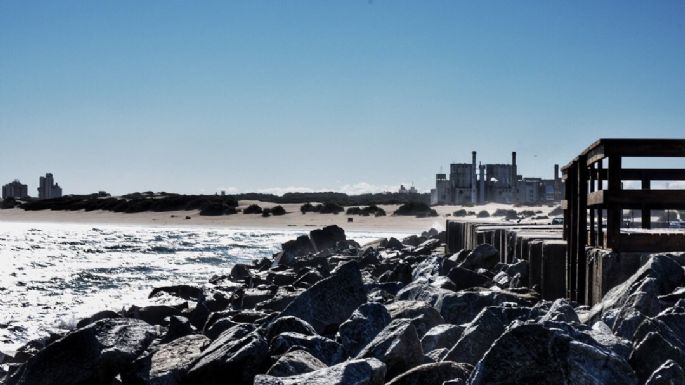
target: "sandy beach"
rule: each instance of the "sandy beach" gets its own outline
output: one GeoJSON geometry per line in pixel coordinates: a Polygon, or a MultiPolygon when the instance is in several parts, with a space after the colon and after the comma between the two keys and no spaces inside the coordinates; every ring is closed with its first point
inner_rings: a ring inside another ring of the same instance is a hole
{"type": "MultiPolygon", "coordinates": [[[[310,229],[335,224],[351,231],[396,231],[413,233],[424,231],[430,228],[444,229],[446,220],[457,210],[462,209],[475,212],[485,210],[492,214],[498,209],[515,209],[519,211],[530,210],[541,213],[536,215],[546,215],[554,208],[547,206],[512,207],[512,205],[492,203],[473,207],[451,206],[437,206],[433,208],[439,213],[438,217],[419,218],[408,216],[395,216],[391,215],[400,205],[380,205],[389,215],[382,217],[336,214],[300,213],[300,204],[282,204],[288,214],[281,216],[263,217],[257,214],[238,214],[222,216],[202,216],[196,211],[149,212],[128,214],[105,211],[26,211],[19,209],[0,210],[0,222],[37,222],[136,225],[165,226],[173,227],[198,226],[244,229],[310,229]],[[352,222],[347,221],[352,217],[352,222]]],[[[275,207],[275,203],[252,201],[240,201],[240,210],[251,204],[259,204],[262,208],[275,207]]],[[[503,221],[502,216],[489,219],[494,222],[503,221]]],[[[477,219],[473,216],[468,218],[477,219]]]]}

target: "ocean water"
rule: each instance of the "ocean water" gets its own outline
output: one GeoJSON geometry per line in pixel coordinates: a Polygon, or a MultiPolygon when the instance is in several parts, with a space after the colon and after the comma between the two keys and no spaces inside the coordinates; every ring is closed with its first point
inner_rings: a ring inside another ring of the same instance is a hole
{"type": "MultiPolygon", "coordinates": [[[[233,265],[271,256],[279,250],[282,243],[307,231],[238,230],[190,227],[182,228],[41,223],[18,223],[0,222],[0,352],[11,352],[31,339],[46,335],[49,330],[69,330],[80,319],[101,310],[120,310],[134,304],[143,305],[152,303],[147,297],[153,287],[177,284],[207,285],[210,276],[228,273],[233,265]]],[[[362,244],[381,237],[402,236],[407,234],[395,233],[347,232],[348,237],[362,244]]]]}

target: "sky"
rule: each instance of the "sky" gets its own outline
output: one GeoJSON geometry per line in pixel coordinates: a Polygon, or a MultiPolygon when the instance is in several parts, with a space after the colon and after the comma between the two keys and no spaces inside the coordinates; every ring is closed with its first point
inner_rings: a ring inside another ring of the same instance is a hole
{"type": "Polygon", "coordinates": [[[413,183],[422,192],[433,187],[435,174],[455,162],[469,162],[472,149],[484,163],[508,163],[517,150],[519,171],[522,175],[551,178],[554,163],[565,164],[598,137],[685,137],[685,1],[523,1],[404,1],[400,0],[292,1],[42,1],[0,0],[0,184],[19,178],[35,196],[39,176],[51,171],[66,193],[160,191],[188,193],[317,191],[378,192],[413,183]]]}

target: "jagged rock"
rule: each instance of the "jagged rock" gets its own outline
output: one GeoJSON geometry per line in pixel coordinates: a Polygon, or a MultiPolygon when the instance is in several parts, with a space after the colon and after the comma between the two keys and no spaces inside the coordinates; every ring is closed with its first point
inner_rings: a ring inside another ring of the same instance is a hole
{"type": "Polygon", "coordinates": [[[297,274],[291,271],[272,271],[267,274],[266,280],[270,283],[279,286],[289,285],[293,284],[298,278],[297,274]]]}
{"type": "Polygon", "coordinates": [[[568,300],[564,299],[558,299],[553,302],[551,307],[541,320],[544,321],[557,321],[569,323],[580,323],[578,316],[574,309],[568,302],[568,300]]]}
{"type": "Polygon", "coordinates": [[[198,301],[202,300],[204,297],[204,293],[202,288],[197,287],[189,285],[172,285],[174,286],[157,287],[152,290],[149,296],[149,298],[157,297],[164,293],[187,300],[198,301]]]}
{"type": "Polygon", "coordinates": [[[340,324],[348,318],[356,308],[366,301],[366,294],[357,262],[348,262],[339,267],[333,275],[317,283],[301,294],[290,303],[282,313],[283,316],[295,316],[311,324],[319,334],[331,334],[335,332],[340,324]]]}
{"type": "Polygon", "coordinates": [[[439,246],[441,242],[437,239],[428,239],[422,243],[417,246],[416,249],[414,249],[413,253],[417,255],[426,255],[430,254],[439,246]]]}
{"type": "Polygon", "coordinates": [[[177,339],[172,342],[158,346],[152,353],[143,356],[135,361],[132,370],[122,374],[122,384],[127,385],[141,384],[150,385],[176,385],[182,383],[182,378],[193,363],[200,355],[202,350],[210,343],[209,339],[202,335],[189,335],[177,339]]]}
{"type": "Polygon", "coordinates": [[[163,343],[170,342],[181,337],[194,333],[194,329],[186,317],[178,316],[173,316],[166,319],[164,323],[168,325],[167,331],[162,340],[163,343]]]}
{"type": "Polygon", "coordinates": [[[392,320],[393,319],[404,318],[411,319],[416,329],[418,336],[421,337],[430,329],[435,326],[446,323],[445,321],[438,311],[427,303],[420,301],[396,301],[386,306],[392,320]]]}
{"type": "Polygon", "coordinates": [[[414,281],[421,279],[427,279],[431,280],[438,276],[440,272],[441,268],[441,257],[432,257],[431,258],[427,258],[416,265],[412,270],[411,276],[411,280],[414,281]]]}
{"type": "Polygon", "coordinates": [[[457,324],[469,323],[484,308],[490,306],[496,306],[506,302],[514,303],[520,306],[532,306],[538,298],[532,294],[515,293],[507,290],[494,290],[479,288],[457,292],[449,292],[441,294],[437,300],[434,306],[448,323],[457,324]]]}
{"type": "Polygon", "coordinates": [[[10,376],[6,385],[55,385],[110,384],[118,373],[126,369],[137,356],[141,354],[158,334],[157,329],[140,320],[121,318],[119,319],[103,319],[70,333],[41,350],[10,376]]]}
{"type": "Polygon", "coordinates": [[[489,244],[481,244],[468,254],[460,266],[469,269],[475,269],[479,268],[492,269],[499,261],[499,252],[495,247],[489,244]]]}
{"type": "Polygon", "coordinates": [[[504,332],[507,325],[503,322],[497,309],[489,308],[485,308],[480,312],[470,324],[468,324],[462,333],[460,338],[442,360],[466,363],[473,365],[477,363],[498,337],[504,332]]]}
{"type": "Polygon", "coordinates": [[[305,350],[295,348],[295,350],[292,349],[279,357],[275,364],[268,370],[266,374],[275,377],[289,377],[311,372],[316,370],[323,369],[327,367],[324,363],[305,350]]]}
{"type": "Polygon", "coordinates": [[[437,287],[431,283],[424,281],[418,281],[416,282],[412,282],[404,287],[397,293],[396,298],[397,300],[410,301],[422,301],[434,306],[441,296],[452,294],[455,294],[451,291],[437,287]]]}
{"type": "Polygon", "coordinates": [[[313,285],[323,279],[325,278],[319,271],[315,270],[311,270],[307,269],[304,273],[299,276],[293,284],[293,286],[307,288],[313,285]]]}
{"type": "Polygon", "coordinates": [[[126,316],[130,318],[134,318],[142,320],[152,325],[164,325],[164,318],[172,316],[180,316],[182,311],[174,307],[163,305],[152,305],[141,307],[133,306],[126,312],[126,316]]]}
{"type": "Polygon", "coordinates": [[[379,277],[379,282],[393,282],[391,281],[401,282],[407,284],[412,281],[412,269],[410,265],[405,262],[401,261],[393,266],[391,270],[386,272],[379,277]]]}
{"type": "Polygon", "coordinates": [[[668,360],[652,373],[652,374],[645,383],[645,385],[685,385],[685,372],[682,367],[672,360],[668,360]]]}
{"type": "Polygon", "coordinates": [[[238,325],[222,334],[218,339],[214,341],[204,350],[199,358],[187,373],[186,384],[223,385],[229,378],[232,384],[243,385],[251,385],[254,378],[267,358],[268,348],[266,341],[256,333],[251,333],[239,338],[230,338],[230,332],[243,325],[238,325]]]}
{"type": "Polygon", "coordinates": [[[443,384],[445,381],[458,379],[466,381],[472,368],[467,364],[445,361],[443,362],[431,363],[418,366],[396,377],[386,385],[424,385],[443,384]]]}
{"type": "Polygon", "coordinates": [[[286,332],[279,335],[273,338],[269,351],[271,355],[280,355],[286,353],[291,347],[299,346],[304,348],[315,357],[323,362],[327,365],[333,365],[339,363],[345,359],[345,354],[342,346],[336,342],[327,338],[317,335],[305,335],[297,333],[286,332]]]}
{"type": "Polygon", "coordinates": [[[537,384],[542,385],[570,385],[575,384],[598,385],[637,385],[637,380],[632,369],[625,360],[600,348],[574,340],[557,329],[548,329],[538,324],[520,324],[509,328],[492,346],[478,363],[471,375],[469,385],[497,384],[502,385],[537,384]]]}
{"type": "Polygon", "coordinates": [[[316,335],[316,332],[310,324],[294,316],[282,316],[271,322],[266,328],[266,336],[268,341],[271,341],[272,339],[280,334],[288,332],[297,333],[304,335],[316,335]]]}
{"type": "Polygon", "coordinates": [[[400,242],[397,238],[391,237],[392,238],[388,239],[387,244],[384,246],[388,249],[399,250],[403,250],[404,246],[401,241],[400,242]]]}
{"type": "Polygon", "coordinates": [[[409,319],[395,319],[375,337],[368,345],[363,348],[357,356],[357,358],[376,358],[384,362],[387,366],[387,374],[389,379],[399,374],[425,362],[420,342],[414,326],[409,319]]]}
{"type": "Polygon", "coordinates": [[[278,265],[290,266],[295,262],[296,258],[310,254],[315,252],[312,242],[308,235],[301,235],[294,240],[290,240],[282,244],[282,252],[276,256],[275,263],[278,265]]]}
{"type": "Polygon", "coordinates": [[[424,353],[427,353],[437,349],[450,348],[456,344],[460,337],[465,327],[459,325],[445,324],[434,326],[434,327],[427,331],[421,339],[421,343],[424,353]]]}
{"type": "Polygon", "coordinates": [[[101,311],[96,313],[89,317],[79,320],[76,326],[78,330],[79,329],[97,321],[104,319],[108,319],[121,318],[121,315],[113,311],[109,310],[104,310],[106,311],[101,311]]]}
{"type": "Polygon", "coordinates": [[[427,239],[423,238],[425,237],[420,237],[416,235],[411,235],[407,237],[406,237],[402,240],[402,244],[414,247],[416,247],[427,239]]]}
{"type": "Polygon", "coordinates": [[[232,268],[229,274],[230,278],[235,281],[241,281],[248,280],[252,278],[252,273],[250,272],[251,266],[246,264],[236,263],[232,268]]]}
{"type": "Polygon", "coordinates": [[[641,382],[645,382],[653,372],[657,370],[661,365],[670,359],[679,363],[685,363],[685,353],[665,339],[660,333],[650,332],[637,344],[632,353],[629,361],[641,382]]]}
{"type": "Polygon", "coordinates": [[[383,385],[386,372],[386,366],[381,362],[375,359],[362,359],[348,361],[334,366],[299,375],[281,378],[268,375],[259,375],[255,378],[254,385],[301,385],[305,384],[310,385],[383,385]]]}
{"type": "Polygon", "coordinates": [[[598,304],[594,305],[583,321],[593,322],[603,318],[608,325],[613,328],[613,323],[605,315],[611,316],[612,312],[620,311],[624,307],[638,308],[645,316],[654,316],[662,309],[657,296],[670,293],[675,289],[682,285],[684,276],[682,266],[673,259],[665,255],[654,255],[634,274],[623,283],[610,290],[598,304]],[[652,292],[643,291],[648,290],[652,292]]]}
{"type": "Polygon", "coordinates": [[[338,331],[338,338],[348,355],[354,356],[390,323],[391,319],[386,307],[379,303],[365,303],[355,310],[348,320],[341,324],[338,331]]]}
{"type": "Polygon", "coordinates": [[[204,329],[204,334],[212,340],[216,339],[225,331],[239,324],[235,322],[230,319],[231,318],[226,317],[218,320],[214,322],[209,326],[204,329]]]}
{"type": "Polygon", "coordinates": [[[459,266],[455,266],[447,272],[447,277],[454,283],[457,291],[479,286],[483,286],[489,281],[488,277],[477,273],[473,271],[459,266]]]}
{"type": "Polygon", "coordinates": [[[336,225],[331,225],[325,227],[321,229],[315,229],[310,232],[310,238],[314,246],[316,251],[321,251],[335,247],[338,242],[345,241],[346,237],[345,233],[343,229],[336,225]]]}

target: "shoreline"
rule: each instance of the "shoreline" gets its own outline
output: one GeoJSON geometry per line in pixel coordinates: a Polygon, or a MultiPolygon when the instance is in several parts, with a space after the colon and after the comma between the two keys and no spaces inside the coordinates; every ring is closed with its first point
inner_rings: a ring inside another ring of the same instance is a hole
{"type": "MultiPolygon", "coordinates": [[[[158,212],[124,213],[105,211],[54,211],[50,210],[26,211],[17,208],[0,210],[0,222],[14,223],[60,223],[133,226],[140,225],[158,227],[210,227],[241,230],[310,230],[331,225],[337,225],[348,231],[417,233],[433,228],[443,230],[447,219],[451,218],[451,213],[462,208],[472,211],[486,210],[491,214],[498,209],[534,210],[541,211],[543,215],[549,214],[553,207],[545,206],[514,207],[506,204],[488,204],[474,207],[452,206],[434,206],[439,215],[435,217],[418,218],[411,216],[397,216],[391,215],[400,205],[380,205],[389,215],[380,217],[339,214],[326,214],[312,213],[302,214],[299,210],[301,204],[283,204],[288,214],[281,216],[262,217],[258,214],[245,214],[241,213],[219,216],[200,216],[198,210],[158,212]],[[352,218],[352,222],[348,222],[348,218],[352,218]]],[[[264,208],[275,207],[276,203],[253,201],[240,201],[240,209],[244,208],[251,204],[258,204],[264,208]]],[[[493,222],[502,221],[501,217],[493,217],[493,222]]]]}

